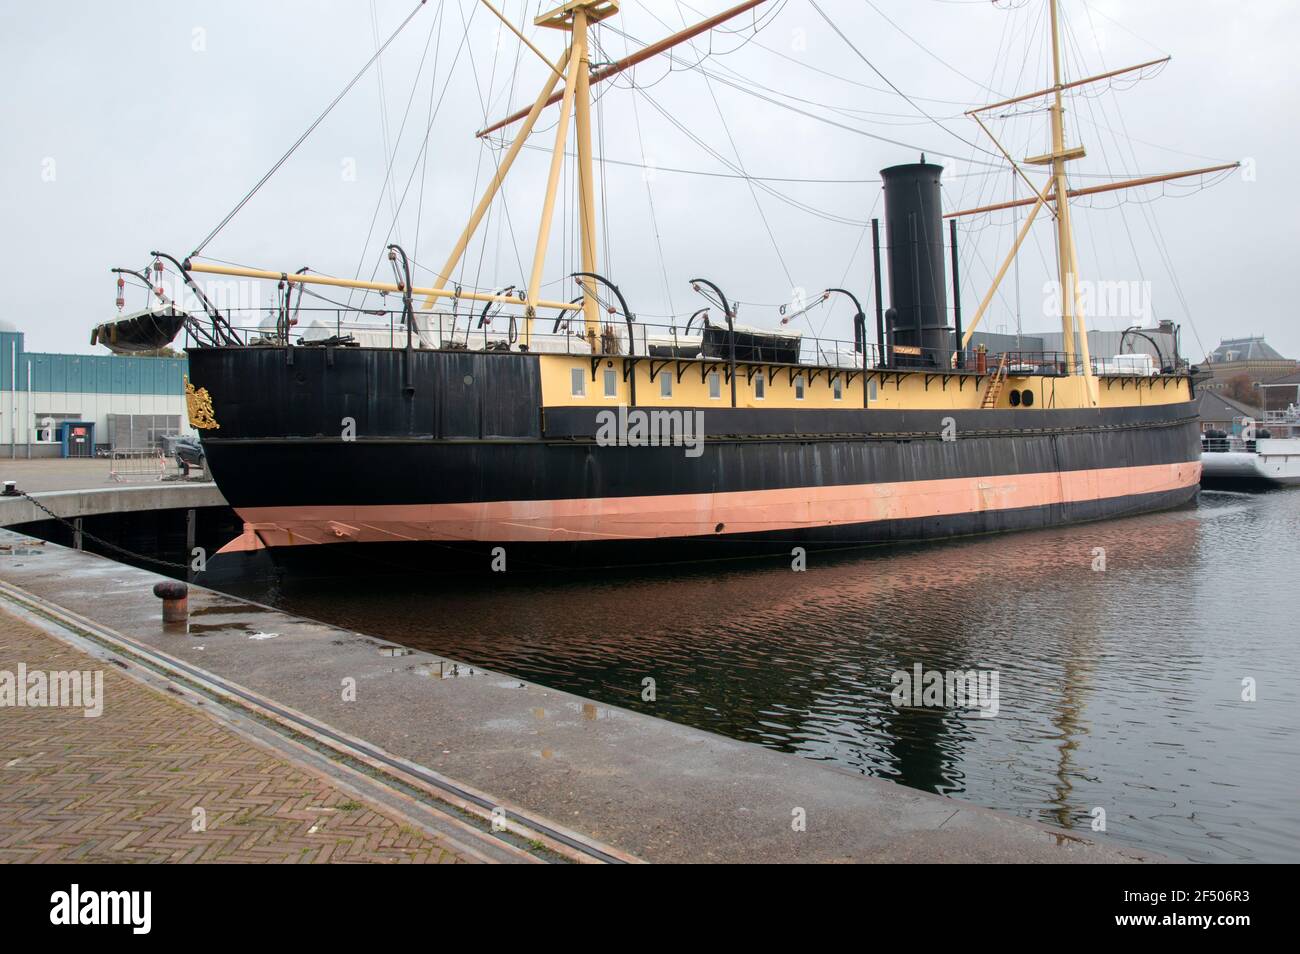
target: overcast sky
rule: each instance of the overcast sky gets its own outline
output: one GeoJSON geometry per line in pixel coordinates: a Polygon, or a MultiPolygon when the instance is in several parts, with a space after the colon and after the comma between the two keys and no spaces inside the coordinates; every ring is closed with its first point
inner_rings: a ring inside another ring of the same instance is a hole
{"type": "MultiPolygon", "coordinates": [[[[741,303],[741,321],[774,326],[778,304],[840,284],[871,300],[870,241],[862,223],[883,213],[877,170],[926,155],[944,165],[948,211],[1010,197],[1013,174],[964,109],[1050,83],[1044,0],[816,0],[840,37],[809,0],[770,0],[719,31],[596,88],[601,177],[600,266],[647,322],[702,306],[687,280],[707,276],[741,303]]],[[[11,3],[0,5],[0,203],[6,306],[0,316],[26,331],[29,350],[89,352],[89,328],[114,314],[112,265],[144,266],[153,247],[184,258],[263,175],[416,5],[412,0],[11,3]]],[[[1147,317],[1182,322],[1185,353],[1196,361],[1222,337],[1259,333],[1287,356],[1300,356],[1300,329],[1291,311],[1299,251],[1295,51],[1300,41],[1300,5],[1290,0],[1061,0],[1069,80],[1172,54],[1167,67],[1099,86],[1067,103],[1067,137],[1088,150],[1070,169],[1074,187],[1242,159],[1242,172],[1084,199],[1074,205],[1082,278],[1134,284],[1130,301],[1094,299],[1090,326],[1116,330],[1147,317]]],[[[475,137],[478,127],[532,101],[547,71],[477,0],[429,0],[357,86],[204,251],[209,256],[268,269],[389,278],[384,242],[398,239],[424,267],[439,268],[501,152],[475,137]]],[[[557,107],[550,108],[457,275],[466,288],[527,284],[557,107]]],[[[624,0],[621,13],[596,31],[597,60],[610,60],[733,4],[731,0],[624,0]]],[[[963,309],[969,319],[1015,233],[1012,212],[961,219],[963,309]]],[[[1052,226],[1044,215],[1019,259],[1019,310],[1025,331],[1051,330],[1052,226]]],[[[1021,108],[989,125],[1017,159],[1047,150],[1046,114],[1021,108]]],[[[572,217],[558,211],[545,270],[545,295],[572,297],[564,276],[577,268],[572,217]]],[[[498,4],[551,57],[562,49],[561,35],[531,25],[550,0],[498,0],[498,4]]],[[[849,339],[851,310],[837,303],[797,320],[800,330],[849,339]]],[[[986,315],[984,330],[1015,330],[1017,293],[1013,272],[986,315]]],[[[143,292],[128,291],[128,309],[141,306],[143,292]]]]}

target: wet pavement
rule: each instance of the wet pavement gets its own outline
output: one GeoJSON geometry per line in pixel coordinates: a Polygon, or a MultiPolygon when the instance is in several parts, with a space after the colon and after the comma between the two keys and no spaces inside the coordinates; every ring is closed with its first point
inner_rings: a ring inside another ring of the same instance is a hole
{"type": "Polygon", "coordinates": [[[356,862],[457,863],[479,859],[446,840],[422,831],[409,820],[360,798],[295,760],[262,746],[210,714],[121,673],[117,668],[54,637],[6,611],[0,609],[0,671],[98,673],[101,688],[89,710],[87,696],[80,707],[0,707],[0,862],[164,862],[321,863],[356,862]]]}

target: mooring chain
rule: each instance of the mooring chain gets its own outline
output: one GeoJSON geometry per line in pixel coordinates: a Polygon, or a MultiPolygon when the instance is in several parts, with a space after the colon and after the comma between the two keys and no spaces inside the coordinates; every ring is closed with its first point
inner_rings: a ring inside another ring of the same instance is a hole
{"type": "Polygon", "coordinates": [[[189,565],[160,559],[137,553],[107,541],[87,531],[78,527],[73,523],[55,513],[34,497],[24,491],[16,490],[16,494],[26,499],[36,507],[69,529],[74,533],[88,539],[106,549],[139,560],[187,573],[191,570],[189,565]]]}

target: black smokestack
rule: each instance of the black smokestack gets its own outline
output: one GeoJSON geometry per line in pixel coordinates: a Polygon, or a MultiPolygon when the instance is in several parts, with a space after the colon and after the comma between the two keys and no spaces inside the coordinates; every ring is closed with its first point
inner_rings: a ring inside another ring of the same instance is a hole
{"type": "Polygon", "coordinates": [[[922,155],[922,162],[889,167],[880,172],[884,183],[890,294],[889,330],[896,365],[948,366],[953,345],[951,329],[947,323],[946,279],[940,191],[941,166],[927,163],[922,155]]]}

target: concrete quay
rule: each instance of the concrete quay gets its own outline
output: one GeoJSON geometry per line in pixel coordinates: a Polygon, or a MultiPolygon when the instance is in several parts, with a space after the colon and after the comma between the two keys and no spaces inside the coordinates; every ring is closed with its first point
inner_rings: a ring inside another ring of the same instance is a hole
{"type": "MultiPolygon", "coordinates": [[[[114,481],[110,474],[110,462],[103,459],[0,459],[0,482],[13,480],[18,490],[29,494],[60,518],[68,520],[111,513],[124,513],[158,510],[199,508],[225,505],[224,497],[210,480],[151,480],[128,484],[114,481]]],[[[11,526],[48,519],[49,515],[25,496],[0,496],[0,526],[11,526]]]]}
{"type": "Polygon", "coordinates": [[[32,597],[81,618],[86,636],[107,632],[186,666],[200,682],[206,676],[249,693],[256,706],[281,708],[310,721],[316,734],[335,735],[363,749],[372,774],[419,772],[484,808],[489,803],[562,838],[567,833],[601,859],[659,862],[952,862],[1125,863],[1168,860],[1150,853],[1068,833],[985,809],[623,709],[291,615],[191,584],[189,625],[165,627],[152,587],[162,576],[52,544],[29,545],[19,534],[0,530],[0,605],[13,604],[36,619],[32,597]]]}

